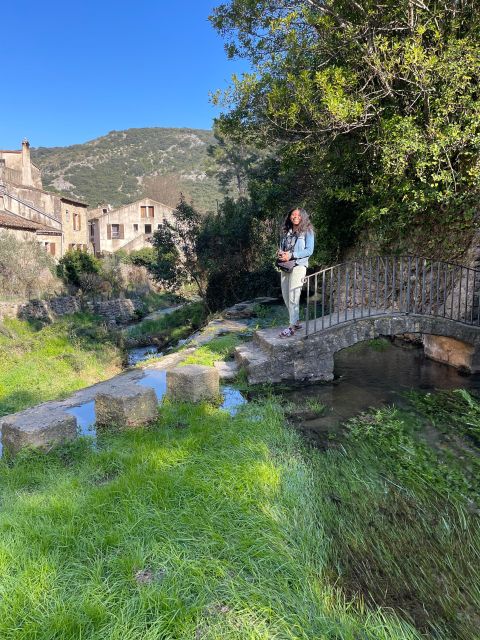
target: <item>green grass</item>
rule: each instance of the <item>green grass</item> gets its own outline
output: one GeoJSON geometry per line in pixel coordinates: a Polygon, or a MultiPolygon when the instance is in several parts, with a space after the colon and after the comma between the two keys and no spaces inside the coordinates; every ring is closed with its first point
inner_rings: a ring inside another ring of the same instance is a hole
{"type": "Polygon", "coordinates": [[[194,331],[200,327],[205,323],[207,317],[207,313],[204,305],[200,302],[194,302],[156,320],[145,320],[129,328],[126,333],[126,338],[138,341],[140,343],[150,344],[154,338],[161,346],[165,346],[177,340],[187,337],[194,331]]]}
{"type": "Polygon", "coordinates": [[[390,611],[367,610],[360,601],[349,604],[328,573],[331,540],[318,510],[317,479],[297,433],[285,427],[280,407],[268,401],[248,406],[235,417],[210,406],[163,406],[158,424],[149,430],[137,430],[103,437],[94,451],[81,441],[69,448],[46,455],[25,453],[10,464],[0,462],[1,511],[0,518],[0,637],[6,640],[87,638],[91,640],[208,639],[297,639],[330,638],[353,640],[358,638],[400,640],[420,637],[390,611]]]}
{"type": "MultiPolygon", "coordinates": [[[[234,417],[210,405],[162,405],[158,421],[152,428],[102,435],[95,450],[83,439],[49,454],[23,453],[13,461],[0,461],[0,595],[0,638],[74,639],[146,638],[281,639],[402,640],[422,638],[476,640],[478,628],[480,532],[477,517],[469,508],[473,494],[466,494],[461,483],[444,477],[443,454],[434,455],[416,433],[423,418],[387,409],[360,416],[348,423],[348,435],[341,446],[323,452],[307,449],[296,432],[286,427],[282,408],[271,399],[249,404],[234,417]]],[[[452,472],[461,476],[462,465],[451,460],[452,472]]]]}
{"type": "Polygon", "coordinates": [[[214,362],[223,360],[224,361],[232,358],[236,347],[242,342],[241,336],[235,333],[231,333],[226,335],[211,339],[211,341],[195,350],[195,352],[185,358],[182,365],[192,364],[196,364],[208,366],[213,366],[214,362]]]}
{"type": "Polygon", "coordinates": [[[150,292],[142,297],[142,301],[145,305],[145,309],[147,313],[171,307],[182,302],[183,300],[182,296],[167,292],[150,292]]]}
{"type": "Polygon", "coordinates": [[[115,346],[106,330],[90,314],[75,314],[43,327],[15,319],[7,320],[1,325],[0,338],[0,415],[11,413],[47,400],[65,397],[76,390],[112,376],[120,371],[122,354],[119,348],[115,346]]]}
{"type": "MultiPolygon", "coordinates": [[[[458,457],[447,447],[431,448],[423,428],[429,420],[428,412],[416,413],[387,408],[356,417],[347,424],[348,435],[340,451],[328,451],[321,466],[316,459],[319,507],[322,513],[323,525],[331,540],[330,574],[350,597],[360,593],[367,603],[402,611],[426,637],[473,640],[478,637],[480,597],[480,530],[478,522],[480,460],[478,451],[458,457]]],[[[446,396],[456,396],[451,393],[428,397],[428,407],[444,405],[446,396]]],[[[450,425],[456,421],[459,404],[450,401],[450,425]]],[[[469,402],[476,405],[474,422],[480,426],[480,407],[469,395],[469,402]]]]}
{"type": "Polygon", "coordinates": [[[319,415],[323,414],[326,410],[327,409],[326,405],[319,401],[314,398],[308,398],[306,402],[306,406],[308,410],[319,415]]]}

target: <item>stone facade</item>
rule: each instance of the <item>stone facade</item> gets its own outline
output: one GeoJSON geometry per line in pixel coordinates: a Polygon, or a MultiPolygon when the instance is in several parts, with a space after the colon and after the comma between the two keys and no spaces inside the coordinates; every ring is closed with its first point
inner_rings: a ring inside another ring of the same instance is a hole
{"type": "Polygon", "coordinates": [[[9,182],[20,185],[25,185],[42,189],[41,175],[40,170],[31,162],[30,153],[30,146],[28,140],[23,140],[21,151],[0,150],[0,177],[9,182]]]}
{"type": "MultiPolygon", "coordinates": [[[[0,212],[29,221],[37,226],[28,235],[37,239],[51,255],[58,259],[69,249],[93,250],[88,238],[87,204],[68,197],[55,194],[43,190],[40,171],[31,163],[28,140],[22,143],[22,151],[0,151],[0,212]]],[[[6,229],[22,239],[17,232],[15,225],[8,225],[8,219],[0,227],[6,229]]]]}
{"type": "Polygon", "coordinates": [[[60,202],[60,213],[63,231],[63,238],[65,250],[78,249],[86,251],[94,249],[89,240],[89,229],[87,215],[87,204],[63,196],[59,198],[60,202]]]}
{"type": "Polygon", "coordinates": [[[120,249],[128,252],[150,246],[153,234],[163,221],[172,217],[173,209],[161,203],[149,198],[144,198],[135,202],[113,210],[103,209],[95,209],[89,212],[90,240],[93,244],[96,256],[102,253],[112,253],[120,249]]]}

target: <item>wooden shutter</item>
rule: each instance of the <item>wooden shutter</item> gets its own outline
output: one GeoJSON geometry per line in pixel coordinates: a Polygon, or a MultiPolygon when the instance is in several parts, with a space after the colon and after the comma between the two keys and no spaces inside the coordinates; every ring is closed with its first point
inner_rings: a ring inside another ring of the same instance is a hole
{"type": "Polygon", "coordinates": [[[147,216],[147,208],[146,206],[142,206],[140,207],[141,213],[141,218],[146,218],[147,216]]]}
{"type": "Polygon", "coordinates": [[[107,239],[111,239],[112,237],[112,235],[111,224],[108,224],[107,227],[107,239]]]}
{"type": "Polygon", "coordinates": [[[154,216],[154,208],[153,206],[149,206],[148,209],[148,216],[149,218],[153,218],[154,216]]]}
{"type": "Polygon", "coordinates": [[[119,236],[117,236],[121,239],[124,239],[124,224],[120,224],[119,227],[119,236]]]}
{"type": "Polygon", "coordinates": [[[81,230],[81,214],[77,214],[78,216],[77,220],[78,224],[78,229],[76,230],[81,230]]]}
{"type": "Polygon", "coordinates": [[[50,252],[52,256],[55,256],[56,252],[56,246],[54,242],[50,243],[50,252]]]}

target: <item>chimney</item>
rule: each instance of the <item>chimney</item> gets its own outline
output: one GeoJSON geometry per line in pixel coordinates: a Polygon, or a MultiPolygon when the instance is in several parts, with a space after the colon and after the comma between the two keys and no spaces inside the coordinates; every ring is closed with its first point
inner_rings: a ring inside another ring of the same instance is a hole
{"type": "Polygon", "coordinates": [[[31,163],[30,154],[30,146],[29,141],[25,138],[22,142],[22,184],[28,186],[33,186],[31,163]]]}

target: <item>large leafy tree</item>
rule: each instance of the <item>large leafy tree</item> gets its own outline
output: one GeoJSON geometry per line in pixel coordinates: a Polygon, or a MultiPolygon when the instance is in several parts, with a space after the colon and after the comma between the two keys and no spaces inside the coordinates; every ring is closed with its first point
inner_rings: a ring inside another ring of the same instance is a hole
{"type": "Polygon", "coordinates": [[[279,159],[272,168],[271,190],[266,182],[253,184],[254,195],[271,207],[277,196],[281,202],[289,190],[313,208],[317,222],[331,238],[340,219],[344,228],[362,230],[369,226],[388,243],[401,232],[407,234],[410,226],[441,221],[460,226],[468,226],[480,194],[480,103],[478,97],[480,66],[479,5],[475,0],[400,0],[386,3],[379,0],[231,0],[216,7],[210,19],[226,41],[228,55],[248,58],[254,70],[237,79],[222,99],[228,109],[217,126],[230,139],[265,147],[274,145],[279,159]]]}
{"type": "Polygon", "coordinates": [[[206,274],[198,259],[197,250],[197,240],[202,224],[202,216],[182,196],[170,220],[166,218],[155,232],[153,238],[153,245],[155,258],[149,268],[157,280],[167,287],[177,288],[184,284],[191,282],[195,284],[201,298],[205,301],[205,292],[206,274]]]}

